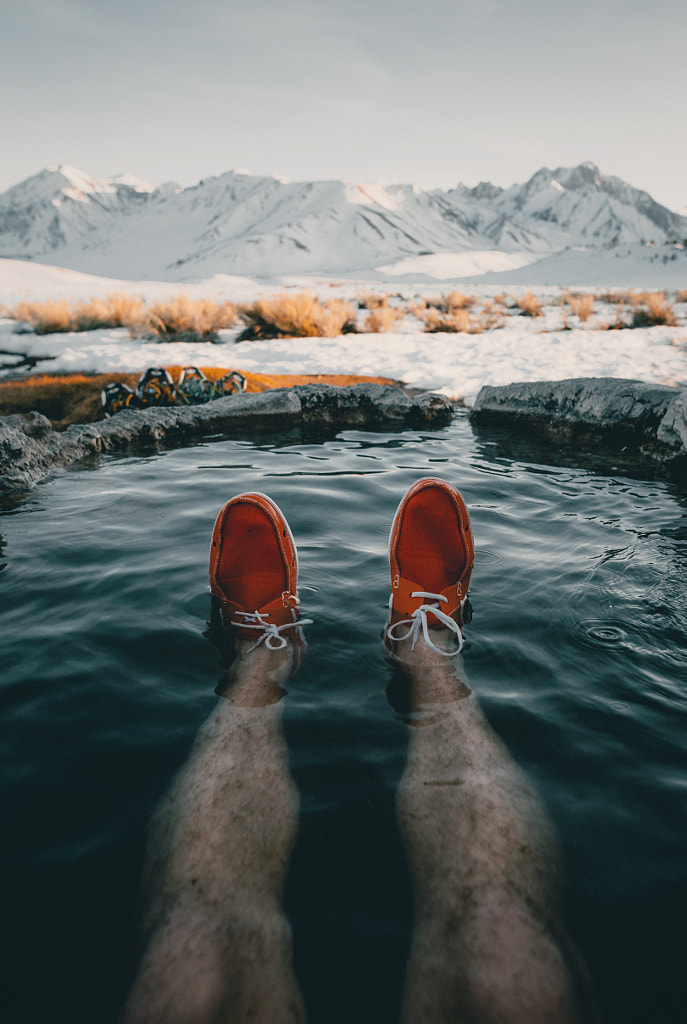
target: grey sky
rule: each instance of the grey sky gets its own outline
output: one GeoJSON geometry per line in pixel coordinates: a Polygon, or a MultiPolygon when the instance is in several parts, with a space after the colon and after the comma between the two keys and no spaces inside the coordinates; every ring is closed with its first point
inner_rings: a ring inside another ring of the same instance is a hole
{"type": "Polygon", "coordinates": [[[290,3],[282,0],[128,0],[3,0],[0,22],[0,191],[49,164],[69,163],[100,177],[127,171],[156,182],[173,179],[187,185],[234,167],[295,178],[388,179],[433,187],[486,179],[505,185],[524,180],[541,166],[571,165],[590,159],[674,209],[687,204],[687,59],[687,7],[683,0],[580,0],[576,3],[538,0],[457,0],[351,0],[290,3]]]}

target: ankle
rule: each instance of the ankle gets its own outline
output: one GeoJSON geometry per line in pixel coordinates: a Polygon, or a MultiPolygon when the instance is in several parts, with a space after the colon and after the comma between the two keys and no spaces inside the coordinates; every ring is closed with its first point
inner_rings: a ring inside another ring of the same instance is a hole
{"type": "Polygon", "coordinates": [[[218,684],[217,693],[234,704],[258,707],[277,703],[286,692],[283,687],[293,673],[295,652],[293,643],[289,637],[285,647],[274,650],[263,644],[256,646],[254,641],[236,637],[235,642],[236,657],[227,671],[218,684]]]}
{"type": "Polygon", "coordinates": [[[462,655],[457,648],[455,635],[448,629],[432,630],[431,639],[438,651],[429,646],[421,635],[416,641],[414,648],[411,638],[394,644],[394,660],[409,677],[412,705],[430,702],[444,703],[463,699],[472,694],[464,669],[462,655]]]}

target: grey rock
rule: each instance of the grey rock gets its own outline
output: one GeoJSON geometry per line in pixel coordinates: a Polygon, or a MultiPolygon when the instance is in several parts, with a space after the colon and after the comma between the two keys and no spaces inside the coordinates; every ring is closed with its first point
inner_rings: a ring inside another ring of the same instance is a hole
{"type": "Polygon", "coordinates": [[[450,421],[452,406],[444,396],[425,394],[410,398],[397,389],[373,384],[361,384],[348,388],[314,385],[256,393],[231,395],[201,406],[183,407],[153,407],[141,411],[125,410],[108,420],[91,424],[70,426],[64,433],[53,432],[49,420],[36,412],[0,418],[0,494],[24,491],[56,468],[67,466],[89,455],[172,443],[209,434],[239,434],[300,429],[307,431],[328,431],[352,428],[381,430],[409,427],[441,427],[450,421]]]}
{"type": "Polygon", "coordinates": [[[90,449],[77,439],[68,440],[62,435],[51,430],[50,421],[36,411],[31,413],[0,417],[0,494],[26,490],[49,473],[56,466],[65,466],[86,456],[90,449]]]}
{"type": "Polygon", "coordinates": [[[682,390],[676,395],[670,403],[660,424],[657,433],[658,441],[673,448],[687,450],[687,391],[682,390]]]}
{"type": "Polygon", "coordinates": [[[676,388],[630,380],[611,378],[577,378],[560,381],[546,382],[523,382],[500,387],[484,386],[479,393],[470,415],[473,423],[506,423],[514,430],[533,431],[542,430],[560,437],[578,440],[597,438],[624,446],[635,447],[650,456],[661,460],[684,456],[687,445],[687,393],[676,388]]]}
{"type": "Polygon", "coordinates": [[[303,429],[309,432],[337,429],[396,429],[426,427],[438,428],[449,424],[452,414],[452,405],[444,395],[426,394],[411,397],[396,388],[372,383],[362,383],[349,387],[337,387],[321,384],[311,384],[295,387],[301,401],[303,429]]]}

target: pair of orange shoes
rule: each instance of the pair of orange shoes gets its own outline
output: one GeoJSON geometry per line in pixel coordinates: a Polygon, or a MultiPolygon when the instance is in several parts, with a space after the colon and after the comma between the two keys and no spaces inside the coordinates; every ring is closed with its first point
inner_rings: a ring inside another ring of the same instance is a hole
{"type": "MultiPolygon", "coordinates": [[[[391,597],[384,637],[386,650],[393,658],[396,642],[411,638],[413,650],[421,634],[426,644],[442,654],[452,655],[463,649],[462,624],[469,621],[467,595],[474,559],[474,547],[467,509],[461,495],[452,485],[438,478],[423,478],[412,486],[401,501],[395,515],[390,534],[391,597]],[[448,652],[433,644],[429,630],[447,628],[455,634],[456,646],[448,652]]],[[[274,650],[286,647],[291,638],[299,661],[305,646],[301,625],[313,621],[299,619],[297,588],[298,558],[291,530],[277,505],[263,493],[242,493],[231,499],[220,511],[213,530],[209,572],[212,594],[220,600],[224,625],[235,628],[239,636],[274,650]]]]}

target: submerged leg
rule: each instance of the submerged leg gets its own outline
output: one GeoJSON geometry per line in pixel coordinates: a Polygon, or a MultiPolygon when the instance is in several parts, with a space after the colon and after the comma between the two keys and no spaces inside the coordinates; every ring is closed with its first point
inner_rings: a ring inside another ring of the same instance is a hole
{"type": "Polygon", "coordinates": [[[281,907],[282,890],[297,829],[298,795],[288,769],[288,754],[281,724],[281,705],[277,703],[279,688],[291,672],[292,649],[272,651],[263,647],[246,654],[250,642],[242,641],[230,688],[200,732],[190,758],[163,799],[152,820],[144,879],[143,948],[139,971],[122,1017],[124,1024],[208,1024],[252,1021],[276,1024],[305,1020],[303,1001],[293,972],[291,933],[281,907]]]}
{"type": "Polygon", "coordinates": [[[291,932],[280,905],[286,873],[297,830],[298,794],[288,769],[288,753],[281,723],[281,688],[296,669],[305,647],[298,611],[296,548],[288,524],[273,501],[261,493],[244,493],[230,500],[221,510],[214,527],[210,558],[210,585],[224,624],[235,631],[237,656],[226,677],[223,699],[202,729],[191,756],[153,817],[144,883],[143,948],[139,972],[123,1014],[123,1024],[291,1024],[305,1020],[302,997],[293,972],[291,932]]]}
{"type": "Polygon", "coordinates": [[[414,652],[398,652],[407,660],[414,720],[411,724],[407,765],[398,790],[397,811],[413,882],[415,921],[404,994],[403,1021],[407,1024],[443,1022],[509,1022],[562,1024],[598,1020],[584,966],[564,930],[559,903],[559,868],[555,837],[538,794],[487,724],[465,676],[460,655],[448,661],[419,641],[414,652]]]}
{"type": "Polygon", "coordinates": [[[430,477],[413,485],[398,506],[390,538],[392,593],[385,640],[387,650],[409,677],[412,716],[407,764],[397,795],[397,814],[409,861],[414,895],[414,930],[403,998],[403,1024],[578,1024],[598,1019],[583,966],[563,928],[558,896],[558,861],[554,836],[539,796],[489,727],[467,682],[462,663],[462,623],[469,621],[467,595],[474,558],[471,526],[462,496],[447,482],[430,477]]]}

